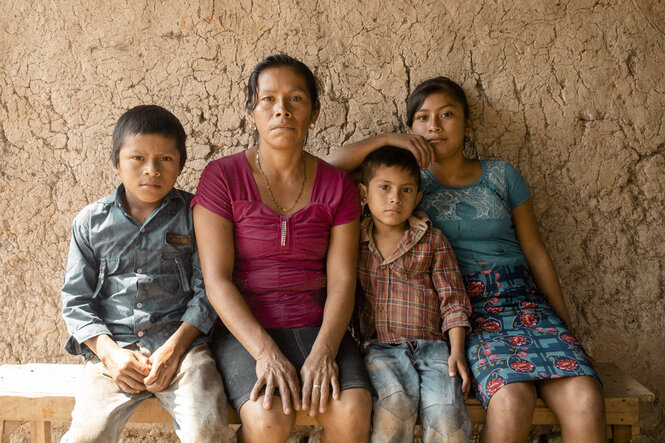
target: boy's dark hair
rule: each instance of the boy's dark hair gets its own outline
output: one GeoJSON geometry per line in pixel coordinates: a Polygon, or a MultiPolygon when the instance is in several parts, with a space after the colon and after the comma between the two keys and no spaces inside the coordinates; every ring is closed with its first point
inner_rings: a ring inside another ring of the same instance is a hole
{"type": "Polygon", "coordinates": [[[425,99],[431,94],[441,92],[448,94],[462,106],[465,120],[469,119],[470,115],[468,101],[464,90],[455,82],[448,77],[440,76],[425,81],[419,84],[409,95],[406,102],[407,125],[409,128],[412,126],[415,113],[420,109],[425,99]]]}
{"type": "MultiPolygon", "coordinates": [[[[259,75],[266,69],[285,66],[293,69],[302,77],[306,84],[310,98],[312,109],[312,113],[320,107],[317,78],[307,66],[302,62],[286,54],[275,54],[267,57],[260,61],[254,68],[249,78],[246,91],[246,101],[245,108],[249,111],[253,111],[257,105],[258,91],[258,83],[259,75]]],[[[258,131],[255,130],[253,134],[254,142],[258,144],[258,131]]]]}
{"type": "Polygon", "coordinates": [[[415,158],[411,152],[407,150],[393,146],[384,146],[372,152],[366,157],[361,165],[361,176],[362,184],[368,186],[370,181],[373,177],[377,169],[381,166],[391,167],[396,166],[401,168],[413,177],[417,186],[418,192],[420,189],[421,181],[420,168],[415,158]]]}
{"type": "Polygon", "coordinates": [[[176,116],[169,111],[162,107],[157,105],[139,105],[128,110],[119,118],[114,128],[112,138],[112,146],[111,157],[113,166],[117,168],[119,160],[119,152],[127,137],[129,137],[140,134],[159,134],[165,137],[172,138],[176,141],[176,146],[180,154],[180,170],[184,167],[186,161],[187,155],[185,143],[186,141],[186,134],[182,125],[176,116]]]}

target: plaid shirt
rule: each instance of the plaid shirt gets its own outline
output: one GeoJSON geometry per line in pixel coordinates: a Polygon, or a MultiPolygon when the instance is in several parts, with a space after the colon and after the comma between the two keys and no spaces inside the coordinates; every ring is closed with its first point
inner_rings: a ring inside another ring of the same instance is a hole
{"type": "Polygon", "coordinates": [[[373,227],[372,218],[365,219],[361,225],[361,239],[358,278],[364,293],[359,295],[357,309],[361,338],[364,342],[375,336],[379,342],[395,344],[416,340],[445,340],[445,332],[454,327],[471,327],[468,318],[471,308],[454,253],[448,241],[441,231],[433,227],[428,217],[423,212],[416,212],[408,219],[409,228],[393,253],[384,260],[376,247],[372,235],[373,227]]]}

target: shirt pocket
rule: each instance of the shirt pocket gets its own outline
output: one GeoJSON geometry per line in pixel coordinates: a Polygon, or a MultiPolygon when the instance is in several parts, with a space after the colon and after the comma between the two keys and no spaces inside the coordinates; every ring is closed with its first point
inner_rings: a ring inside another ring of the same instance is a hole
{"type": "Polygon", "coordinates": [[[191,253],[187,252],[162,252],[160,258],[160,271],[163,289],[168,293],[190,292],[191,288],[190,283],[192,275],[192,260],[191,253]]]}
{"type": "Polygon", "coordinates": [[[92,298],[106,298],[116,292],[117,285],[114,284],[114,279],[110,277],[117,272],[119,265],[119,259],[107,258],[101,258],[99,270],[97,285],[93,293],[92,298]]]}

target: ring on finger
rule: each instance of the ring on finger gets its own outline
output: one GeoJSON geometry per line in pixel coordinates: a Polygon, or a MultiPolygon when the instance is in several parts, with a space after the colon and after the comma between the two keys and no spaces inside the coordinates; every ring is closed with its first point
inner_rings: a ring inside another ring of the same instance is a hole
{"type": "Polygon", "coordinates": [[[313,389],[320,389],[321,387],[321,385],[315,385],[317,384],[313,385],[313,389]]]}

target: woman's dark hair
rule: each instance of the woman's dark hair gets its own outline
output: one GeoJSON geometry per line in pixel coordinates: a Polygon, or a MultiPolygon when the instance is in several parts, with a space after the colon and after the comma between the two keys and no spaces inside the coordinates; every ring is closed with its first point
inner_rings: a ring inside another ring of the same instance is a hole
{"type": "Polygon", "coordinates": [[[465,120],[469,119],[470,115],[468,102],[464,90],[455,82],[449,78],[441,76],[424,81],[419,84],[411,93],[408,97],[406,102],[407,122],[408,127],[412,126],[415,113],[420,109],[425,99],[431,94],[441,92],[448,94],[460,103],[463,109],[465,120]]]}
{"type": "Polygon", "coordinates": [[[118,120],[114,128],[112,138],[112,146],[111,157],[113,166],[117,168],[119,161],[119,152],[128,137],[143,134],[158,134],[168,138],[173,138],[180,155],[180,170],[184,167],[187,158],[186,145],[186,134],[182,125],[176,116],[161,106],[155,105],[140,105],[126,111],[118,120]]]}
{"type": "Polygon", "coordinates": [[[407,150],[393,146],[384,146],[372,152],[366,157],[361,165],[361,180],[363,185],[367,186],[375,174],[377,169],[382,166],[391,167],[396,166],[402,169],[410,175],[411,175],[415,182],[419,191],[421,182],[420,168],[415,158],[411,152],[407,150]]]}
{"type": "MultiPolygon", "coordinates": [[[[285,66],[291,68],[297,72],[305,81],[310,98],[313,112],[320,107],[318,89],[318,82],[315,76],[309,68],[302,62],[286,54],[273,54],[260,61],[254,68],[249,78],[246,91],[246,101],[245,108],[249,111],[253,111],[257,105],[258,91],[258,83],[259,75],[266,69],[285,66]]],[[[255,129],[253,136],[255,142],[258,142],[258,133],[255,129]]]]}

